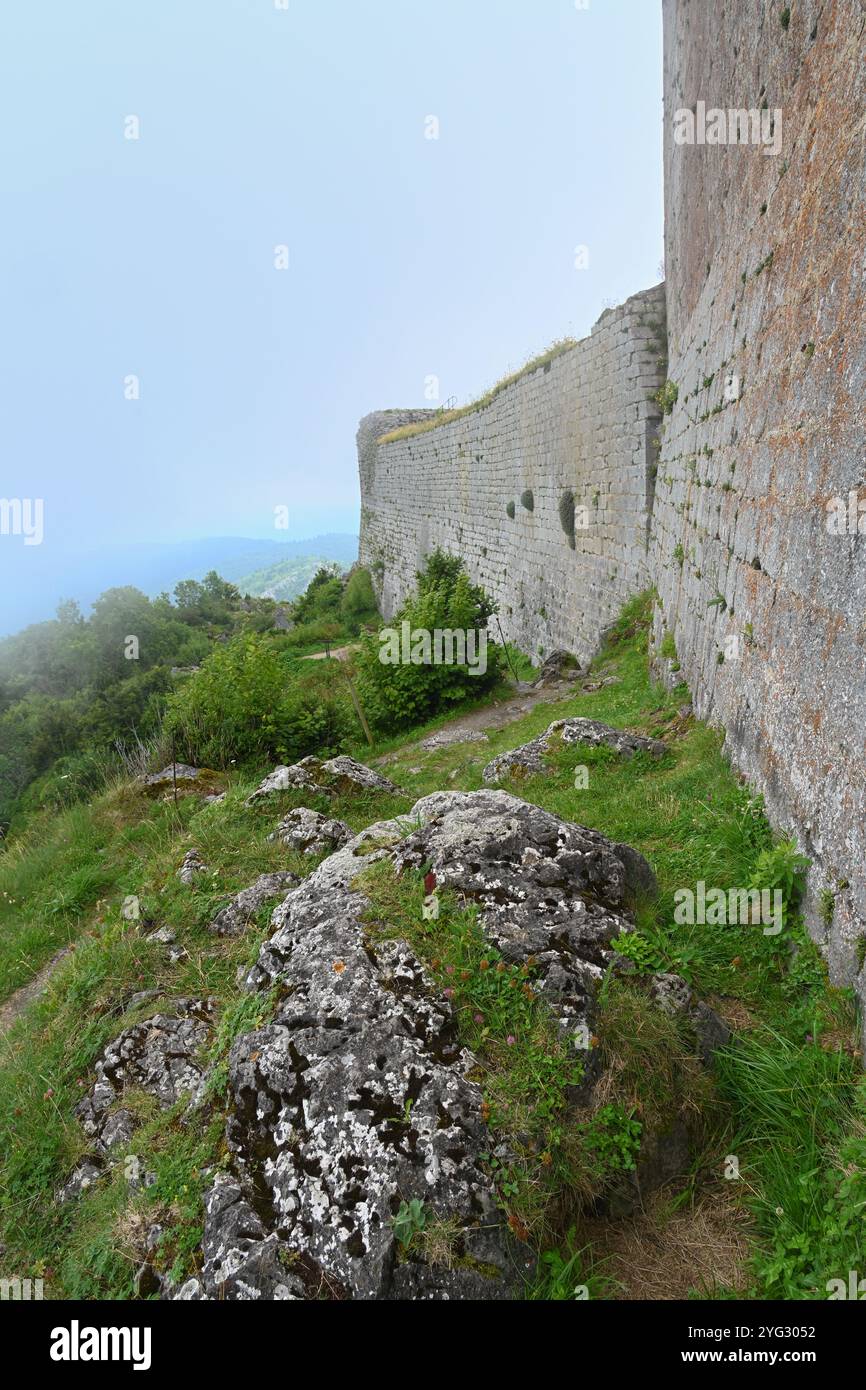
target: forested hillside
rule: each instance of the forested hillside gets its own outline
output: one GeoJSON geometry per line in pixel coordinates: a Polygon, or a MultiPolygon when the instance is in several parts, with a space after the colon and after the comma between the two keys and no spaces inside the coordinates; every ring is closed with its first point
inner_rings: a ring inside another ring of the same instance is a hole
{"type": "MultiPolygon", "coordinates": [[[[335,566],[322,565],[308,592],[293,606],[246,594],[211,570],[200,582],[186,579],[153,600],[131,585],[107,590],[96,601],[88,618],[74,601],[60,604],[56,617],[0,641],[0,830],[6,834],[40,806],[65,806],[101,788],[112,773],[141,771],[154,757],[169,761],[175,729],[190,743],[189,725],[177,712],[181,693],[203,664],[205,684],[214,672],[225,671],[235,694],[246,688],[238,672],[256,667],[259,684],[271,672],[269,699],[291,700],[293,714],[281,725],[287,748],[303,748],[311,738],[338,745],[347,719],[332,718],[316,690],[322,679],[312,665],[299,670],[296,658],[327,641],[350,637],[377,615],[368,576],[360,570],[343,577],[335,566]]],[[[214,705],[212,719],[221,725],[226,712],[214,705]]],[[[252,702],[246,718],[255,722],[258,707],[252,702]]],[[[237,756],[244,739],[228,740],[237,756]]]]}

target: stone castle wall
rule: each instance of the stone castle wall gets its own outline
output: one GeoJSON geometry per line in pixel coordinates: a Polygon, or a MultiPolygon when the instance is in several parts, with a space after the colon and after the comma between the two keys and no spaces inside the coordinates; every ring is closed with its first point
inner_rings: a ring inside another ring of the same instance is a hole
{"type": "Polygon", "coordinates": [[[809,921],[828,948],[834,979],[866,986],[860,937],[866,932],[866,535],[828,533],[826,503],[853,491],[866,501],[866,6],[859,0],[796,0],[784,26],[782,5],[761,0],[726,0],[721,8],[696,0],[665,0],[665,199],[669,377],[678,386],[677,404],[665,422],[652,525],[651,570],[660,597],[655,636],[671,635],[698,713],[726,729],[726,749],[736,765],[763,791],[774,823],[793,832],[815,865],[810,880],[809,921]],[[671,135],[676,113],[702,101],[710,108],[767,108],[781,113],[777,155],[751,146],[677,145],[671,135]]]}
{"type": "Polygon", "coordinates": [[[412,585],[415,570],[435,544],[457,552],[498,603],[505,633],[534,657],[560,646],[586,658],[627,596],[652,583],[659,592],[654,629],[656,671],[666,679],[688,682],[698,714],[723,728],[732,762],[763,792],[773,823],[794,835],[812,862],[806,918],[827,951],[834,981],[853,984],[866,1004],[866,535],[827,529],[831,503],[866,503],[866,0],[723,0],[664,0],[664,125],[666,284],[603,314],[588,340],[504,390],[487,408],[413,438],[377,445],[378,436],[425,411],[368,416],[359,431],[362,486],[361,560],[375,568],[386,616],[412,585]],[[775,112],[769,153],[756,145],[676,144],[676,112],[712,108],[775,112]],[[567,488],[590,509],[590,525],[571,550],[558,515],[567,488]],[[666,375],[678,390],[654,466],[658,411],[649,399],[666,375]],[[657,330],[667,317],[667,363],[657,330]],[[520,506],[525,489],[533,490],[534,511],[520,506]]]}
{"type": "Polygon", "coordinates": [[[646,559],[660,410],[652,398],[664,380],[664,295],[659,286],[602,315],[590,336],[502,390],[489,405],[426,432],[381,444],[378,437],[404,424],[428,418],[431,412],[383,412],[365,417],[358,434],[362,500],[360,560],[373,570],[386,618],[414,586],[414,576],[427,554],[438,545],[464,557],[470,573],[496,601],[504,635],[536,658],[562,646],[588,659],[597,646],[601,631],[616,615],[626,598],[648,585],[646,559]],[[564,497],[570,491],[578,516],[572,545],[559,514],[564,497]]]}

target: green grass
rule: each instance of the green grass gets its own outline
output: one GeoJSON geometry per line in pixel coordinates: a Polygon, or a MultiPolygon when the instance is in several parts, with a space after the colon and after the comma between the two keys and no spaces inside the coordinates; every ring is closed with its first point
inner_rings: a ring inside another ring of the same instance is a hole
{"type": "MultiPolygon", "coordinates": [[[[437,922],[421,920],[422,876],[358,863],[372,898],[369,932],[406,935],[443,989],[453,989],[462,1036],[478,1057],[490,1134],[509,1138],[516,1160],[502,1167],[491,1153],[491,1172],[512,1228],[547,1253],[530,1296],[559,1299],[586,1285],[594,1298],[613,1291],[605,1269],[572,1233],[585,1200],[626,1177],[644,1134],[675,1116],[690,1116],[695,1160],[681,1191],[691,1198],[736,1153],[742,1176],[738,1190],[755,1223],[749,1297],[821,1297],[827,1280],[865,1266],[866,1097],[852,1050],[855,1028],[851,997],[829,987],[822,959],[804,933],[796,908],[798,868],[785,846],[775,846],[759,802],[725,764],[718,734],[681,712],[689,693],[653,687],[647,667],[648,598],[628,604],[591,675],[610,683],[537,708],[484,742],[422,751],[418,741],[465,710],[439,717],[409,734],[352,749],[363,762],[387,758],[382,768],[406,793],[318,798],[286,793],[249,808],[243,803],[264,770],[225,773],[226,802],[206,807],[193,795],[174,806],[121,785],[65,812],[38,816],[0,858],[0,965],[5,995],[30,978],[61,944],[76,944],[42,997],[0,1042],[0,1233],[7,1267],[46,1277],[51,1297],[122,1298],[131,1296],[142,1230],[158,1220],[166,1232],[156,1259],[180,1278],[196,1268],[205,1170],[225,1162],[223,1110],[227,1054],[233,1038],[267,1016],[271,999],[241,995],[236,979],[268,933],[269,908],[240,940],[214,939],[205,929],[220,905],[262,872],[282,867],[306,875],[318,861],[292,855],[265,837],[292,805],[309,804],[345,819],[354,830],[408,811],[416,799],[439,788],[475,789],[490,758],[537,735],[555,718],[577,713],[666,739],[665,757],[621,760],[605,749],[554,746],[543,775],[503,784],[521,797],[643,851],[659,878],[658,900],[641,906],[628,948],[640,971],[605,985],[596,1041],[607,1080],[594,1108],[575,1112],[566,1099],[580,1063],[564,1054],[526,971],[505,967],[483,940],[474,907],[447,898],[437,922]],[[214,1065],[207,1110],[194,1125],[179,1112],[156,1113],[145,1096],[124,1097],[142,1116],[131,1149],[158,1181],[144,1192],[129,1189],[121,1163],[71,1207],[55,1207],[52,1196],[88,1147],[73,1115],[103,1045],[131,1022],[161,1008],[159,999],[131,1014],[126,1006],[133,991],[153,987],[170,997],[209,992],[219,1003],[207,1059],[214,1065]],[[686,975],[699,997],[738,1007],[748,1020],[711,1076],[697,1062],[687,1028],[650,1005],[643,971],[664,968],[686,975]],[[779,885],[787,896],[786,926],[778,938],[753,927],[677,926],[673,894],[701,880],[720,888],[779,885]],[[157,925],[170,925],[187,954],[177,966],[143,936],[157,925]],[[175,876],[184,854],[195,845],[211,870],[188,889],[175,876]],[[127,922],[119,906],[132,893],[141,899],[142,923],[127,922]]],[[[447,1230],[432,1227],[425,1239],[447,1252],[447,1230]]]]}

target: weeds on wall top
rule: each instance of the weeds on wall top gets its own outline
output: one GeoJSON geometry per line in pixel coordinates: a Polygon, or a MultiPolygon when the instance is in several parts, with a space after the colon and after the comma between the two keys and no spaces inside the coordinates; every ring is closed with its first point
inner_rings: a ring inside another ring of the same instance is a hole
{"type": "Polygon", "coordinates": [[[464,406],[448,410],[438,410],[425,420],[403,426],[380,436],[377,442],[382,444],[424,433],[464,417],[491,404],[499,394],[526,376],[548,365],[559,356],[577,346],[577,341],[569,336],[557,340],[542,353],[526,362],[520,369],[503,377],[480,397],[464,406]]]}

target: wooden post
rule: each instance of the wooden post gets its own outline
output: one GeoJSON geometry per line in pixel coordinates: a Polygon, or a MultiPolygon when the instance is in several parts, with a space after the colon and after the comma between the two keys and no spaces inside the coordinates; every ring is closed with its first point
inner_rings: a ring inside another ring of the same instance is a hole
{"type": "Polygon", "coordinates": [[[512,663],[502,631],[501,624],[497,613],[496,619],[505,656],[515,680],[519,683],[519,679],[512,663]]]}
{"type": "Polygon", "coordinates": [[[368,743],[371,747],[374,746],[374,740],[359,698],[345,664],[341,663],[343,667],[353,704],[357,715],[361,724],[368,743]]]}

